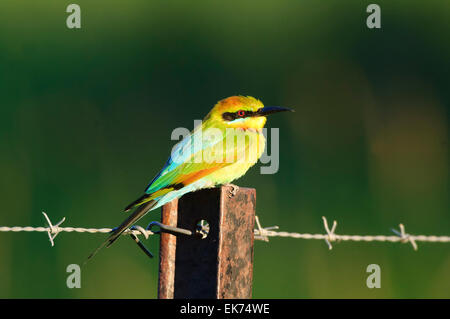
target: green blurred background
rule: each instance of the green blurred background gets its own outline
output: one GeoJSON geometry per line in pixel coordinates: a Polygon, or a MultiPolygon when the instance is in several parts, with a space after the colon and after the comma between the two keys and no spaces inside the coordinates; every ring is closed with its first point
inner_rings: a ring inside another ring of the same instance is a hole
{"type": "MultiPolygon", "coordinates": [[[[297,113],[272,116],[266,126],[280,128],[280,170],[275,175],[261,175],[257,166],[236,184],[257,188],[257,212],[264,226],[278,225],[285,231],[324,233],[321,216],[338,220],[338,234],[388,234],[402,222],[408,232],[418,234],[449,235],[449,147],[450,1],[377,1],[382,11],[380,30],[366,28],[367,1],[221,1],[77,0],[82,12],[82,29],[73,31],[66,27],[66,6],[73,2],[57,0],[4,1],[0,2],[0,192],[1,208],[0,226],[44,226],[43,211],[55,222],[66,216],[65,226],[92,227],[116,227],[125,216],[120,210],[139,195],[164,163],[174,142],[169,139],[174,127],[192,128],[194,119],[202,119],[217,100],[236,94],[253,95],[267,104],[294,107],[297,113]]],[[[381,243],[337,243],[330,252],[324,242],[276,238],[267,243],[258,241],[255,245],[253,297],[267,298],[450,298],[450,246],[446,244],[420,244],[417,253],[408,245],[381,243]],[[366,266],[373,263],[381,266],[381,289],[366,288],[366,266]]],[[[129,240],[121,239],[82,269],[82,289],[66,288],[67,264],[80,263],[106,236],[68,233],[59,234],[52,249],[46,235],[41,233],[0,233],[0,298],[156,298],[158,261],[149,259],[129,240]]],[[[159,219],[159,210],[147,215],[141,225],[159,219]]],[[[146,242],[157,253],[159,241],[155,236],[146,242]]]]}

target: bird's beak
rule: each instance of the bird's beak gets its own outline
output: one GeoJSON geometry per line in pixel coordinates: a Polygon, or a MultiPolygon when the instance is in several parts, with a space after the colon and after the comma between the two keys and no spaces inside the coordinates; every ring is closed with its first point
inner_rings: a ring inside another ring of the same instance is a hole
{"type": "Polygon", "coordinates": [[[288,111],[294,112],[294,110],[289,108],[283,107],[271,106],[267,106],[269,107],[265,107],[258,109],[258,111],[254,113],[254,115],[259,116],[266,116],[270,114],[281,112],[288,111]]]}

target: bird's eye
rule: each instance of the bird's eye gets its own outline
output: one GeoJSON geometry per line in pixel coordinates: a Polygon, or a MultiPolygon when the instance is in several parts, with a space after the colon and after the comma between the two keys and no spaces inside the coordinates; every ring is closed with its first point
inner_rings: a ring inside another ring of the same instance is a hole
{"type": "Polygon", "coordinates": [[[245,112],[244,110],[239,110],[237,113],[238,116],[240,117],[244,117],[246,113],[245,112]]]}

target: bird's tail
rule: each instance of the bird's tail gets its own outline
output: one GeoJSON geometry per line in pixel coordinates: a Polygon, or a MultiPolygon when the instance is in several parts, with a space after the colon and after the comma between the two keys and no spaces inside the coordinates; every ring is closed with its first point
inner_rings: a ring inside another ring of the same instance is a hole
{"type": "Polygon", "coordinates": [[[143,205],[138,207],[122,224],[113,230],[108,238],[94,251],[87,258],[86,262],[93,257],[104,247],[108,247],[114,243],[120,236],[123,232],[135,223],[149,211],[153,207],[154,207],[158,201],[152,200],[143,205]]]}

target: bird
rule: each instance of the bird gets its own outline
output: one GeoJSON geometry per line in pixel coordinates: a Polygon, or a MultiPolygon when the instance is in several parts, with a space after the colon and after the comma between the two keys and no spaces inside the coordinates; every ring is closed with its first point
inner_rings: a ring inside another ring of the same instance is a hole
{"type": "Polygon", "coordinates": [[[127,229],[149,212],[187,193],[202,189],[215,187],[221,185],[232,185],[231,196],[239,187],[230,183],[241,177],[256,163],[263,153],[265,146],[265,138],[262,130],[265,126],[268,115],[276,113],[295,110],[289,108],[276,106],[264,106],[261,101],[252,96],[233,96],[220,100],[193,131],[174,146],[168,159],[163,167],[147,186],[143,195],[125,207],[124,212],[134,211],[118,227],[112,230],[109,236],[87,259],[91,258],[102,248],[111,246],[120,236],[127,229]]]}

